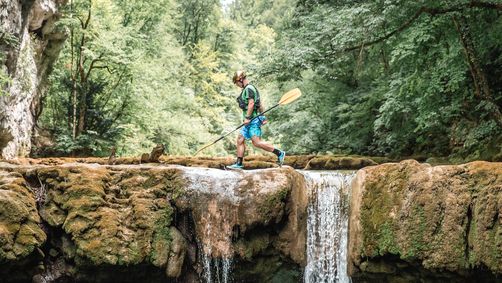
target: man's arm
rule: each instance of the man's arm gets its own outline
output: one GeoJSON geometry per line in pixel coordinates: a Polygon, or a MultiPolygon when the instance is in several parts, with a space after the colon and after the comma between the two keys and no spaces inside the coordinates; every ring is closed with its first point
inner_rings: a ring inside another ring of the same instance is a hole
{"type": "MultiPolygon", "coordinates": [[[[248,101],[248,105],[246,115],[246,117],[251,117],[253,113],[254,107],[254,99],[251,99],[251,97],[248,101]]],[[[249,123],[251,119],[245,118],[244,123],[244,124],[248,124],[249,123]]]]}

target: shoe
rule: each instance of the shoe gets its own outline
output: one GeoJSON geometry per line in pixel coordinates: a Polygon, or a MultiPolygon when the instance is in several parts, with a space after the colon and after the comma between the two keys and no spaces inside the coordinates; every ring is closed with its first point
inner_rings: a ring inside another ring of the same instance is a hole
{"type": "Polygon", "coordinates": [[[243,165],[241,164],[236,163],[229,166],[226,166],[226,168],[231,169],[243,169],[243,165]]]}
{"type": "Polygon", "coordinates": [[[278,158],[277,164],[278,163],[281,168],[283,164],[285,159],[286,153],[286,152],[281,150],[279,155],[278,158]]]}

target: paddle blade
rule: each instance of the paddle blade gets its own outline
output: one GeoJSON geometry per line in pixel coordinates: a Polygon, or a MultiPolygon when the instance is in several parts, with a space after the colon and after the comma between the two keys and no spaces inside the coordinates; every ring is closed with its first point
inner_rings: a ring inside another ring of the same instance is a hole
{"type": "Polygon", "coordinates": [[[294,101],[301,96],[301,92],[299,88],[296,88],[289,91],[282,96],[278,104],[281,105],[289,104],[290,103],[294,101]]]}

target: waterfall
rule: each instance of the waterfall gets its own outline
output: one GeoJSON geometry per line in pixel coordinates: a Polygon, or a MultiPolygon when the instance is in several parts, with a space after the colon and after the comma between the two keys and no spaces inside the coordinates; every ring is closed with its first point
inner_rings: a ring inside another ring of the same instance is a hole
{"type": "Polygon", "coordinates": [[[342,171],[328,172],[303,171],[304,176],[306,177],[309,200],[307,226],[307,265],[305,269],[304,278],[304,283],[338,282],[342,283],[351,282],[350,278],[347,274],[347,264],[346,260],[347,254],[348,228],[348,215],[349,193],[351,180],[354,176],[354,172],[346,172],[342,171]]]}
{"type": "MultiPolygon", "coordinates": [[[[231,283],[231,278],[230,274],[232,267],[232,258],[212,258],[211,255],[204,252],[202,252],[201,255],[202,269],[203,267],[202,278],[203,282],[208,283],[231,283]]],[[[201,251],[205,250],[202,247],[201,251]]]]}
{"type": "MultiPolygon", "coordinates": [[[[200,260],[203,266],[202,278],[205,283],[230,283],[231,275],[230,277],[232,259],[228,257],[223,256],[223,254],[221,258],[216,257],[214,258],[212,257],[213,251],[213,244],[210,240],[210,235],[212,235],[211,214],[208,214],[209,221],[207,221],[205,232],[204,231],[206,242],[199,242],[200,260]]],[[[228,243],[230,243],[231,239],[228,239],[228,243]]]]}
{"type": "Polygon", "coordinates": [[[203,272],[202,274],[203,282],[208,283],[231,283],[231,272],[232,258],[213,258],[209,255],[202,253],[201,256],[202,257],[201,261],[203,265],[203,272]]]}
{"type": "Polygon", "coordinates": [[[237,210],[242,198],[235,193],[237,187],[242,177],[240,172],[195,168],[197,169],[186,168],[188,180],[188,190],[192,192],[192,197],[202,203],[193,210],[198,238],[199,253],[199,257],[202,268],[201,278],[203,283],[230,283],[232,280],[231,272],[232,268],[232,258],[234,253],[231,239],[233,226],[237,221],[237,210]]]}

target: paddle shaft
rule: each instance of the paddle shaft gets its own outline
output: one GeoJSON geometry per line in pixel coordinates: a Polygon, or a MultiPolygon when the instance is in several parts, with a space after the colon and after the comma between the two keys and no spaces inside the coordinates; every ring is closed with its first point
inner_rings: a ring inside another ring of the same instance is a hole
{"type": "MultiPolygon", "coordinates": [[[[202,148],[198,151],[197,150],[196,154],[201,151],[210,146],[216,143],[221,140],[227,136],[231,134],[245,125],[245,122],[238,126],[238,127],[226,134],[220,137],[212,143],[202,148]]],[[[260,116],[266,113],[279,106],[280,104],[281,103],[277,103],[277,104],[271,107],[250,120],[249,124],[250,123],[254,120],[258,118],[260,116]]]]}
{"type": "MultiPolygon", "coordinates": [[[[279,106],[280,105],[278,102],[277,104],[261,113],[258,114],[258,115],[251,119],[249,123],[256,119],[260,116],[279,106]]],[[[217,140],[213,143],[213,144],[227,136],[239,129],[245,125],[245,123],[243,123],[236,128],[230,132],[222,136],[217,140]]]]}

